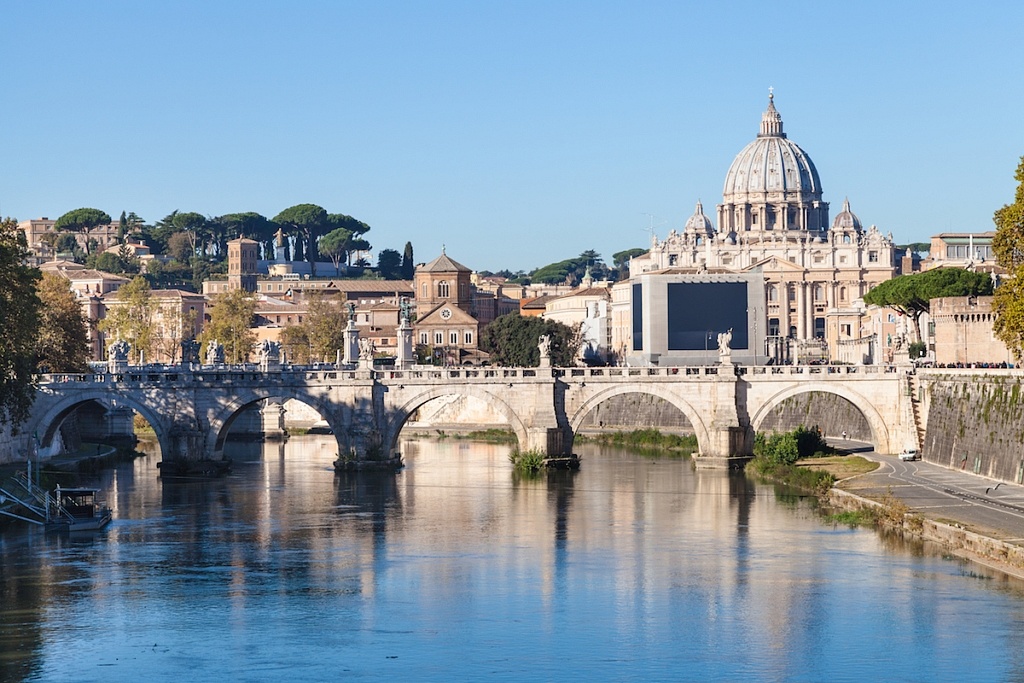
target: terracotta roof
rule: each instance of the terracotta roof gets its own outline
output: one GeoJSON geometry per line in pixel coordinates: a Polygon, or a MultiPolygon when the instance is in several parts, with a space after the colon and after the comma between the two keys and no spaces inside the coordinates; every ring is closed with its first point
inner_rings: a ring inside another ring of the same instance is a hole
{"type": "Polygon", "coordinates": [[[457,272],[473,272],[469,268],[456,262],[443,252],[442,254],[427,264],[417,267],[416,270],[420,272],[434,272],[438,273],[457,272]]]}

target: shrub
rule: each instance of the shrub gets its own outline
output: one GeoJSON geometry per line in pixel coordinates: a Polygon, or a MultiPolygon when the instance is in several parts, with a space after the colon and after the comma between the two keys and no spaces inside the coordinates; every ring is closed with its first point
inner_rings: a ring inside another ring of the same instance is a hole
{"type": "Polygon", "coordinates": [[[543,462],[547,455],[538,450],[533,450],[521,451],[515,448],[508,456],[510,461],[513,465],[514,469],[521,472],[533,473],[538,472],[543,466],[543,462]]]}

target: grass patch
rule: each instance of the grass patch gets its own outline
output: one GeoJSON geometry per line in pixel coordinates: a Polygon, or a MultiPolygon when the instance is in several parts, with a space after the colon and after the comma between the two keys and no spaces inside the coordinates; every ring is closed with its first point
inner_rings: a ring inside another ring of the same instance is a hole
{"type": "Polygon", "coordinates": [[[508,429],[490,428],[489,429],[472,431],[467,433],[454,433],[452,438],[485,442],[490,443],[515,443],[517,438],[514,432],[508,429]]]}
{"type": "Polygon", "coordinates": [[[668,451],[680,455],[691,455],[699,450],[696,435],[685,435],[665,434],[656,429],[638,429],[629,432],[619,431],[590,436],[579,434],[575,437],[576,441],[589,442],[631,449],[650,453],[668,451]]]}
{"type": "Polygon", "coordinates": [[[860,456],[828,456],[819,458],[801,460],[797,462],[797,466],[821,471],[830,472],[837,481],[861,474],[871,472],[879,467],[879,463],[868,460],[860,456]]]}
{"type": "Polygon", "coordinates": [[[865,509],[858,510],[844,511],[826,515],[825,520],[829,523],[846,525],[850,527],[869,526],[875,526],[877,520],[877,516],[873,510],[865,509]]]}

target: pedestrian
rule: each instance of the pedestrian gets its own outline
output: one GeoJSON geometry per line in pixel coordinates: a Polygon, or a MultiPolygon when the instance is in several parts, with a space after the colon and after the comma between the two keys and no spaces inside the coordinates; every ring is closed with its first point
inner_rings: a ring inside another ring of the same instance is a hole
{"type": "Polygon", "coordinates": [[[841,434],[841,436],[843,440],[847,440],[847,433],[844,429],[841,434]]]}

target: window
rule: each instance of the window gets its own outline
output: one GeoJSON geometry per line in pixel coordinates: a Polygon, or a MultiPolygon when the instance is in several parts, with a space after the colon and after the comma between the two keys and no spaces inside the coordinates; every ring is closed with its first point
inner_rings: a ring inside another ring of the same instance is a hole
{"type": "Polygon", "coordinates": [[[841,287],[840,290],[840,300],[842,301],[846,301],[847,297],[847,292],[846,287],[841,287]]]}
{"type": "Polygon", "coordinates": [[[434,344],[439,345],[443,344],[443,333],[440,331],[435,331],[434,336],[434,344]]]}
{"type": "Polygon", "coordinates": [[[780,323],[779,318],[770,318],[768,322],[768,332],[769,336],[778,336],[780,332],[780,323]]]}
{"type": "Polygon", "coordinates": [[[814,299],[817,302],[823,301],[825,297],[824,294],[824,288],[821,284],[816,284],[813,291],[814,299]]]}
{"type": "Polygon", "coordinates": [[[848,337],[851,336],[851,325],[847,324],[845,324],[841,326],[841,332],[844,336],[848,337]]]}
{"type": "Polygon", "coordinates": [[[473,341],[473,333],[469,331],[464,333],[464,344],[468,345],[472,345],[473,341]]]}
{"type": "Polygon", "coordinates": [[[438,284],[438,298],[450,298],[450,284],[446,281],[440,281],[438,284]]]}
{"type": "Polygon", "coordinates": [[[776,285],[770,284],[768,287],[768,300],[771,302],[776,302],[778,299],[778,289],[776,285]]]}
{"type": "Polygon", "coordinates": [[[421,332],[419,336],[419,343],[425,346],[428,342],[428,334],[425,332],[421,332]]]}
{"type": "MultiPolygon", "coordinates": [[[[677,255],[671,254],[673,255],[669,255],[669,260],[668,265],[671,266],[675,266],[677,263],[677,255]]],[[[698,243],[699,245],[699,241],[698,239],[698,243]]]]}
{"type": "Polygon", "coordinates": [[[458,331],[451,331],[449,334],[449,343],[453,345],[458,345],[458,331]]]}
{"type": "Polygon", "coordinates": [[[876,251],[869,251],[869,259],[868,257],[869,262],[873,263],[877,263],[879,259],[878,258],[878,252],[876,251]]]}
{"type": "Polygon", "coordinates": [[[428,287],[427,283],[424,282],[422,285],[422,296],[425,300],[428,296],[428,287]]]}

